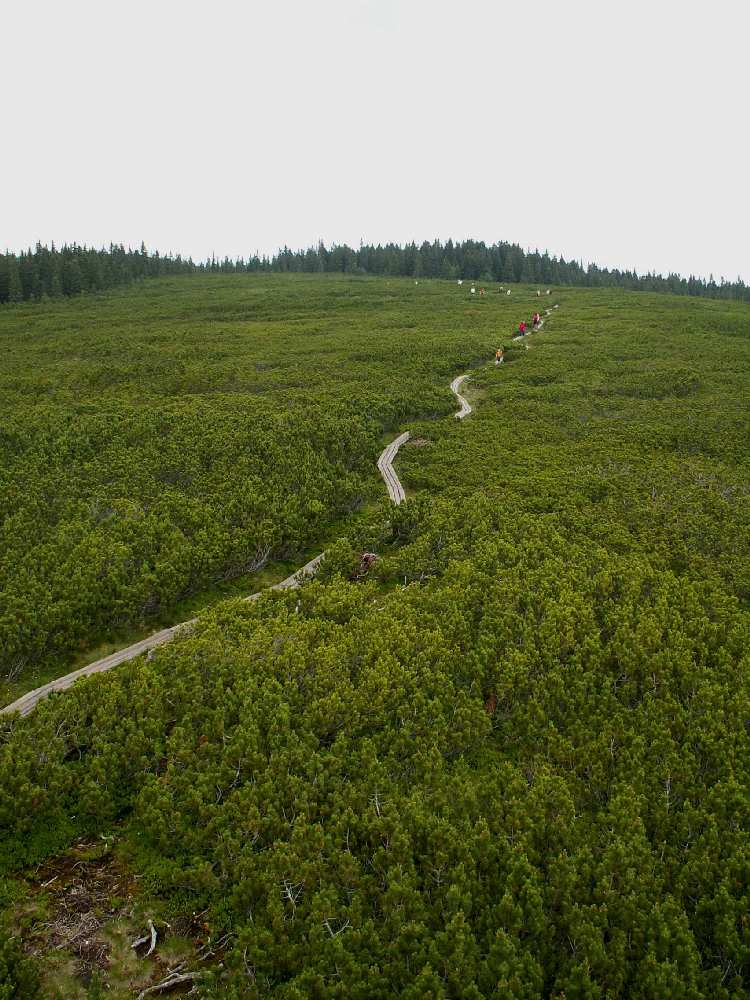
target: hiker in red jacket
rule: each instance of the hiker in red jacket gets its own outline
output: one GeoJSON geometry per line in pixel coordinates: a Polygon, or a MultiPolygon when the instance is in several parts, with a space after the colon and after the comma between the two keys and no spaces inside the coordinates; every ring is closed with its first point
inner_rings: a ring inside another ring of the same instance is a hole
{"type": "Polygon", "coordinates": [[[518,331],[520,336],[525,336],[526,334],[526,325],[525,321],[522,320],[519,324],[518,331]]]}

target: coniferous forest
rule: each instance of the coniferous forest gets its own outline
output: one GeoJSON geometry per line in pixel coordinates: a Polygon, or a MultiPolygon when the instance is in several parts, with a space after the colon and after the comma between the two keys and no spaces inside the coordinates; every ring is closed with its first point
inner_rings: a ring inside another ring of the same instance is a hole
{"type": "Polygon", "coordinates": [[[91,658],[101,644],[199,612],[198,622],[171,643],[42,701],[30,716],[0,715],[0,997],[152,997],[157,987],[209,998],[420,1000],[671,998],[730,1000],[750,997],[750,311],[746,287],[601,272],[507,245],[466,244],[284,252],[269,261],[198,264],[113,248],[102,255],[74,247],[3,258],[6,305],[0,312],[0,680],[3,702],[91,658]],[[375,462],[383,446],[407,428],[412,434],[395,461],[408,498],[398,507],[388,501],[375,462]],[[324,548],[320,574],[301,588],[239,600],[324,548]],[[539,307],[538,286],[551,287],[543,329],[520,341],[512,333],[539,307]],[[449,381],[464,372],[472,414],[457,422],[449,381]],[[462,275],[488,284],[482,297],[455,282],[462,275]],[[364,576],[357,573],[363,551],[379,557],[364,576]],[[32,271],[52,260],[39,291],[32,271]]]}
{"type": "Polygon", "coordinates": [[[317,247],[295,252],[286,247],[272,256],[254,254],[246,258],[211,260],[195,264],[191,258],[148,252],[143,243],[137,252],[112,243],[107,251],[75,245],[48,248],[40,244],[24,253],[0,255],[0,304],[102,291],[143,279],[173,275],[211,273],[320,273],[478,280],[482,282],[527,283],[579,287],[607,287],[724,299],[750,300],[750,289],[740,277],[735,280],[661,275],[587,265],[545,252],[525,250],[517,244],[500,242],[487,246],[483,241],[437,241],[419,244],[362,245],[357,249],[338,244],[328,248],[321,242],[317,247]]]}

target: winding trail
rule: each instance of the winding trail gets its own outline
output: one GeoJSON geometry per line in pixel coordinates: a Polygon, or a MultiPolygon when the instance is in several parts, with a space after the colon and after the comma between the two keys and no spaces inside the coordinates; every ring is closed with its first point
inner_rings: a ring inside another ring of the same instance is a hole
{"type": "MultiPolygon", "coordinates": [[[[0,710],[0,715],[18,712],[23,716],[28,715],[40,701],[52,693],[67,690],[80,678],[107,671],[117,666],[172,640],[181,632],[187,634],[198,621],[197,617],[159,631],[123,649],[117,651],[26,693],[10,704],[0,710]]],[[[410,437],[410,432],[406,431],[400,435],[384,449],[377,461],[377,465],[392,501],[399,505],[405,498],[404,489],[391,464],[399,449],[410,437]]],[[[315,575],[325,553],[321,553],[284,580],[266,589],[281,590],[296,588],[315,575]]],[[[454,388],[465,376],[461,376],[450,385],[462,405],[460,416],[464,416],[463,408],[468,405],[454,388]]],[[[255,601],[265,590],[244,597],[243,601],[255,601]]]]}
{"type": "Polygon", "coordinates": [[[460,404],[460,410],[453,415],[457,419],[462,419],[472,412],[472,407],[465,398],[459,393],[459,389],[464,381],[469,377],[469,373],[457,377],[450,383],[450,389],[456,396],[460,404]]]}
{"type": "MultiPolygon", "coordinates": [[[[0,715],[18,712],[22,717],[30,714],[39,702],[52,693],[66,690],[81,678],[106,671],[170,641],[182,632],[187,635],[198,621],[197,617],[161,630],[135,643],[54,680],[23,695],[10,704],[0,709],[0,715]]],[[[405,492],[392,464],[400,448],[410,437],[410,431],[405,431],[393,440],[383,451],[376,462],[391,500],[397,505],[405,500],[405,492]]],[[[320,553],[284,580],[265,589],[268,590],[281,590],[297,588],[314,576],[325,553],[320,553]]],[[[449,386],[461,407],[454,415],[455,419],[462,419],[472,412],[472,407],[459,391],[463,382],[469,377],[469,372],[455,377],[449,386]]],[[[243,601],[254,601],[266,590],[243,597],[243,601]]],[[[550,316],[551,310],[547,309],[545,315],[550,316]]]]}
{"type": "MultiPolygon", "coordinates": [[[[133,644],[63,676],[25,694],[9,705],[0,710],[0,715],[18,712],[23,716],[28,715],[42,699],[54,692],[63,691],[69,688],[80,678],[109,670],[140,655],[166,643],[174,638],[181,632],[188,634],[199,619],[196,617],[178,624],[161,630],[133,644]]],[[[284,580],[266,589],[273,590],[295,589],[314,575],[323,557],[322,552],[284,580]]],[[[252,601],[260,597],[264,590],[241,599],[245,601],[252,601]]]]}
{"type": "Polygon", "coordinates": [[[410,438],[410,432],[406,431],[400,435],[384,449],[377,461],[377,466],[384,481],[391,500],[396,504],[400,504],[405,498],[405,493],[402,485],[393,467],[392,462],[401,446],[410,438]]]}
{"type": "MultiPolygon", "coordinates": [[[[410,438],[410,432],[406,431],[393,440],[383,451],[377,461],[377,466],[385,483],[390,499],[397,505],[405,500],[405,492],[392,464],[399,450],[410,438]]],[[[456,397],[460,405],[460,409],[453,415],[457,419],[462,419],[472,412],[472,407],[464,397],[458,391],[463,381],[469,377],[468,373],[455,377],[450,384],[450,389],[456,397]]]]}

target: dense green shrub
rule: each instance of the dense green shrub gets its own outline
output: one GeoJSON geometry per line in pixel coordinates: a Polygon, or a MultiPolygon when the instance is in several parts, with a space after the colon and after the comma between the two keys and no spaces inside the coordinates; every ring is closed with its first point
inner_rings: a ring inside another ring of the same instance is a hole
{"type": "Polygon", "coordinates": [[[622,995],[669,995],[742,996],[748,957],[748,754],[745,721],[750,694],[750,621],[722,588],[678,577],[655,558],[611,554],[600,543],[567,537],[551,519],[517,516],[510,538],[493,503],[438,503],[381,569],[389,594],[338,579],[311,584],[299,594],[273,594],[252,605],[227,603],[202,622],[194,636],[46,704],[6,736],[2,820],[19,834],[63,809],[94,828],[128,812],[133,853],[149,887],[188,911],[210,904],[234,937],[227,975],[254,995],[388,996],[435,976],[445,996],[566,995],[584,989],[622,995]],[[441,539],[451,535],[451,552],[443,558],[441,539]],[[403,573],[420,582],[397,586],[403,573]]]}
{"type": "MultiPolygon", "coordinates": [[[[39,838],[121,827],[131,862],[148,888],[179,912],[207,908],[210,925],[230,935],[225,961],[202,988],[205,996],[386,998],[391,997],[747,997],[750,971],[750,795],[750,580],[746,394],[750,339],[731,338],[720,358],[705,352],[725,307],[597,293],[571,297],[513,365],[477,367],[469,384],[476,412],[460,424],[438,385],[462,360],[447,321],[466,324],[466,368],[511,308],[498,300],[470,304],[451,287],[381,288],[437,325],[421,362],[396,368],[392,385],[411,380],[414,407],[441,418],[407,422],[431,447],[402,449],[397,464],[411,498],[397,509],[379,503],[344,521],[320,579],[298,591],[268,593],[254,603],[225,602],[201,618],[193,634],[42,703],[27,720],[4,718],[0,732],[0,824],[7,867],[38,859],[39,838]],[[663,397],[617,392],[618,379],[646,373],[655,353],[663,397]],[[366,582],[348,582],[346,572],[363,548],[381,554],[366,582]],[[698,370],[701,378],[686,396],[678,388],[698,370]]],[[[328,290],[373,295],[372,286],[352,279],[328,290]]],[[[330,440],[315,424],[316,448],[330,440]]]]}
{"type": "Polygon", "coordinates": [[[35,966],[24,954],[21,947],[19,938],[5,935],[5,929],[0,925],[0,1000],[33,1000],[41,995],[39,979],[35,966]]]}
{"type": "Polygon", "coordinates": [[[168,624],[176,604],[187,596],[248,576],[275,559],[296,563],[332,521],[355,510],[378,487],[375,466],[381,435],[412,413],[446,415],[453,404],[446,386],[460,339],[454,332],[435,334],[425,329],[439,308],[433,304],[420,319],[419,337],[404,340],[414,312],[403,316],[382,287],[330,282],[234,279],[155,282],[147,288],[110,298],[57,303],[0,314],[0,342],[3,355],[0,451],[0,678],[33,677],[35,666],[61,663],[111,630],[158,620],[168,624]],[[384,336],[379,323],[391,323],[384,336]]]}

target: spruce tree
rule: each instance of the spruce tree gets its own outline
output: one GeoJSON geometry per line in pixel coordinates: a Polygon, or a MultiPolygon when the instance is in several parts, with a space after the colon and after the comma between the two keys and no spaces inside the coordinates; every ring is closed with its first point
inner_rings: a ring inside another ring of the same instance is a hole
{"type": "Polygon", "coordinates": [[[7,276],[8,288],[8,301],[12,303],[22,302],[23,298],[23,292],[17,258],[12,254],[8,254],[7,258],[8,278],[7,276]]]}
{"type": "Polygon", "coordinates": [[[65,295],[73,295],[80,294],[83,289],[83,280],[80,266],[76,258],[74,257],[64,261],[62,272],[62,279],[63,291],[65,295]]]}
{"type": "Polygon", "coordinates": [[[59,297],[63,294],[63,291],[59,258],[56,256],[52,258],[51,269],[51,273],[49,289],[49,295],[54,298],[59,297]]]}

